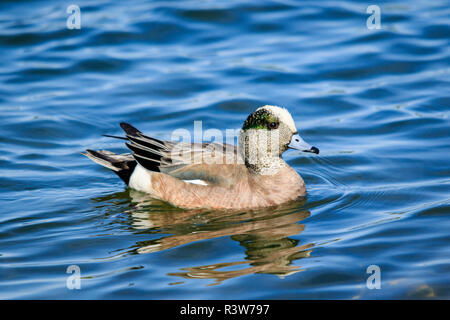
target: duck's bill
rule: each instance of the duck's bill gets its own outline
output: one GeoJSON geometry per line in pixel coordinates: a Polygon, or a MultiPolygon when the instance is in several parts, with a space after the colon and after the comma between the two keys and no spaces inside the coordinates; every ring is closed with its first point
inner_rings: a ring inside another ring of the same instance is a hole
{"type": "Polygon", "coordinates": [[[290,148],[298,150],[305,152],[309,152],[319,154],[319,149],[313,146],[312,146],[303,140],[298,134],[294,134],[292,137],[290,142],[288,146],[290,148]]]}

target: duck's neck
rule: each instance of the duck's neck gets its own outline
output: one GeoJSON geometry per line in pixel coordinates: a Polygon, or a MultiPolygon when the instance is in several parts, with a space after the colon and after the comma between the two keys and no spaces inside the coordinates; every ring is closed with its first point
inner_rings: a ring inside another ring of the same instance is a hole
{"type": "Polygon", "coordinates": [[[246,161],[245,163],[250,172],[254,174],[267,175],[272,175],[277,174],[279,170],[287,165],[285,161],[282,158],[278,157],[276,158],[268,158],[258,159],[258,161],[254,164],[251,163],[246,161]]]}
{"type": "Polygon", "coordinates": [[[276,174],[279,170],[287,165],[285,161],[281,157],[279,151],[278,142],[270,141],[270,137],[266,133],[266,131],[258,130],[254,130],[252,131],[248,130],[246,131],[242,131],[239,137],[239,151],[245,162],[246,167],[248,168],[250,172],[255,174],[270,175],[276,174]]]}

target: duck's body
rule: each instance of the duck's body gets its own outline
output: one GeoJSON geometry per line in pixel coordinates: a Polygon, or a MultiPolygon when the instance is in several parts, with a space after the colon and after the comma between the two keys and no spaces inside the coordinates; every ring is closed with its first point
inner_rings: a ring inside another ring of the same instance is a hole
{"type": "Polygon", "coordinates": [[[129,186],[139,191],[147,192],[154,197],[168,202],[178,207],[187,208],[238,209],[273,206],[293,200],[305,195],[306,191],[303,180],[291,167],[287,166],[279,170],[276,174],[271,176],[251,174],[244,165],[225,165],[220,169],[221,173],[227,175],[227,184],[213,183],[205,185],[202,180],[193,181],[194,183],[175,178],[166,174],[154,172],[149,172],[144,168],[138,168],[136,178],[132,176],[129,186]]]}
{"type": "Polygon", "coordinates": [[[264,207],[278,205],[305,196],[306,190],[304,182],[300,175],[281,158],[281,154],[289,147],[296,144],[305,151],[318,153],[318,149],[308,145],[298,136],[292,119],[287,111],[278,107],[265,106],[256,110],[246,121],[241,134],[239,147],[215,143],[207,144],[174,143],[148,137],[127,123],[120,124],[126,133],[127,146],[134,152],[130,154],[118,155],[108,151],[88,151],[84,154],[94,161],[115,171],[129,187],[147,193],[153,197],[168,202],[177,207],[188,208],[238,209],[264,207]],[[266,129],[264,121],[272,121],[266,129]],[[277,140],[270,140],[275,132],[277,140]],[[263,153],[259,146],[264,144],[263,153]],[[263,120],[264,126],[259,127],[263,120]],[[286,111],[289,116],[286,121],[286,111]]]}

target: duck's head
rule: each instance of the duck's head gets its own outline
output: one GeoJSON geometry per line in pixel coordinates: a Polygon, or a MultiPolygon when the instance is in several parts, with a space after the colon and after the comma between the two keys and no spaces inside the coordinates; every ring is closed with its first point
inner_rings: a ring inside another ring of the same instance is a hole
{"type": "MultiPolygon", "coordinates": [[[[306,143],[299,135],[292,117],[288,110],[277,106],[266,105],[257,109],[252,113],[248,117],[244,123],[242,128],[241,135],[246,138],[242,139],[246,146],[246,150],[258,149],[258,151],[265,150],[272,156],[280,156],[285,151],[290,148],[299,150],[305,152],[319,153],[319,149],[306,143]]],[[[246,158],[249,157],[247,153],[246,158]]]]}

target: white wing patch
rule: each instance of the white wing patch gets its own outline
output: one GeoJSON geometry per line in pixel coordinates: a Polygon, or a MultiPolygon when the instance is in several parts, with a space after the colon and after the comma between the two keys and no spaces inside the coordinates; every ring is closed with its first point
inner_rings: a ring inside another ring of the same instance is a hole
{"type": "MultiPolygon", "coordinates": [[[[138,191],[142,191],[144,192],[151,193],[151,185],[150,172],[139,164],[138,163],[130,178],[129,187],[134,189],[138,191]]],[[[200,179],[194,179],[192,180],[182,180],[188,183],[206,186],[209,184],[205,181],[200,179]]]]}
{"type": "Polygon", "coordinates": [[[188,183],[202,185],[206,186],[209,184],[203,180],[197,179],[193,180],[182,180],[188,183]]]}

